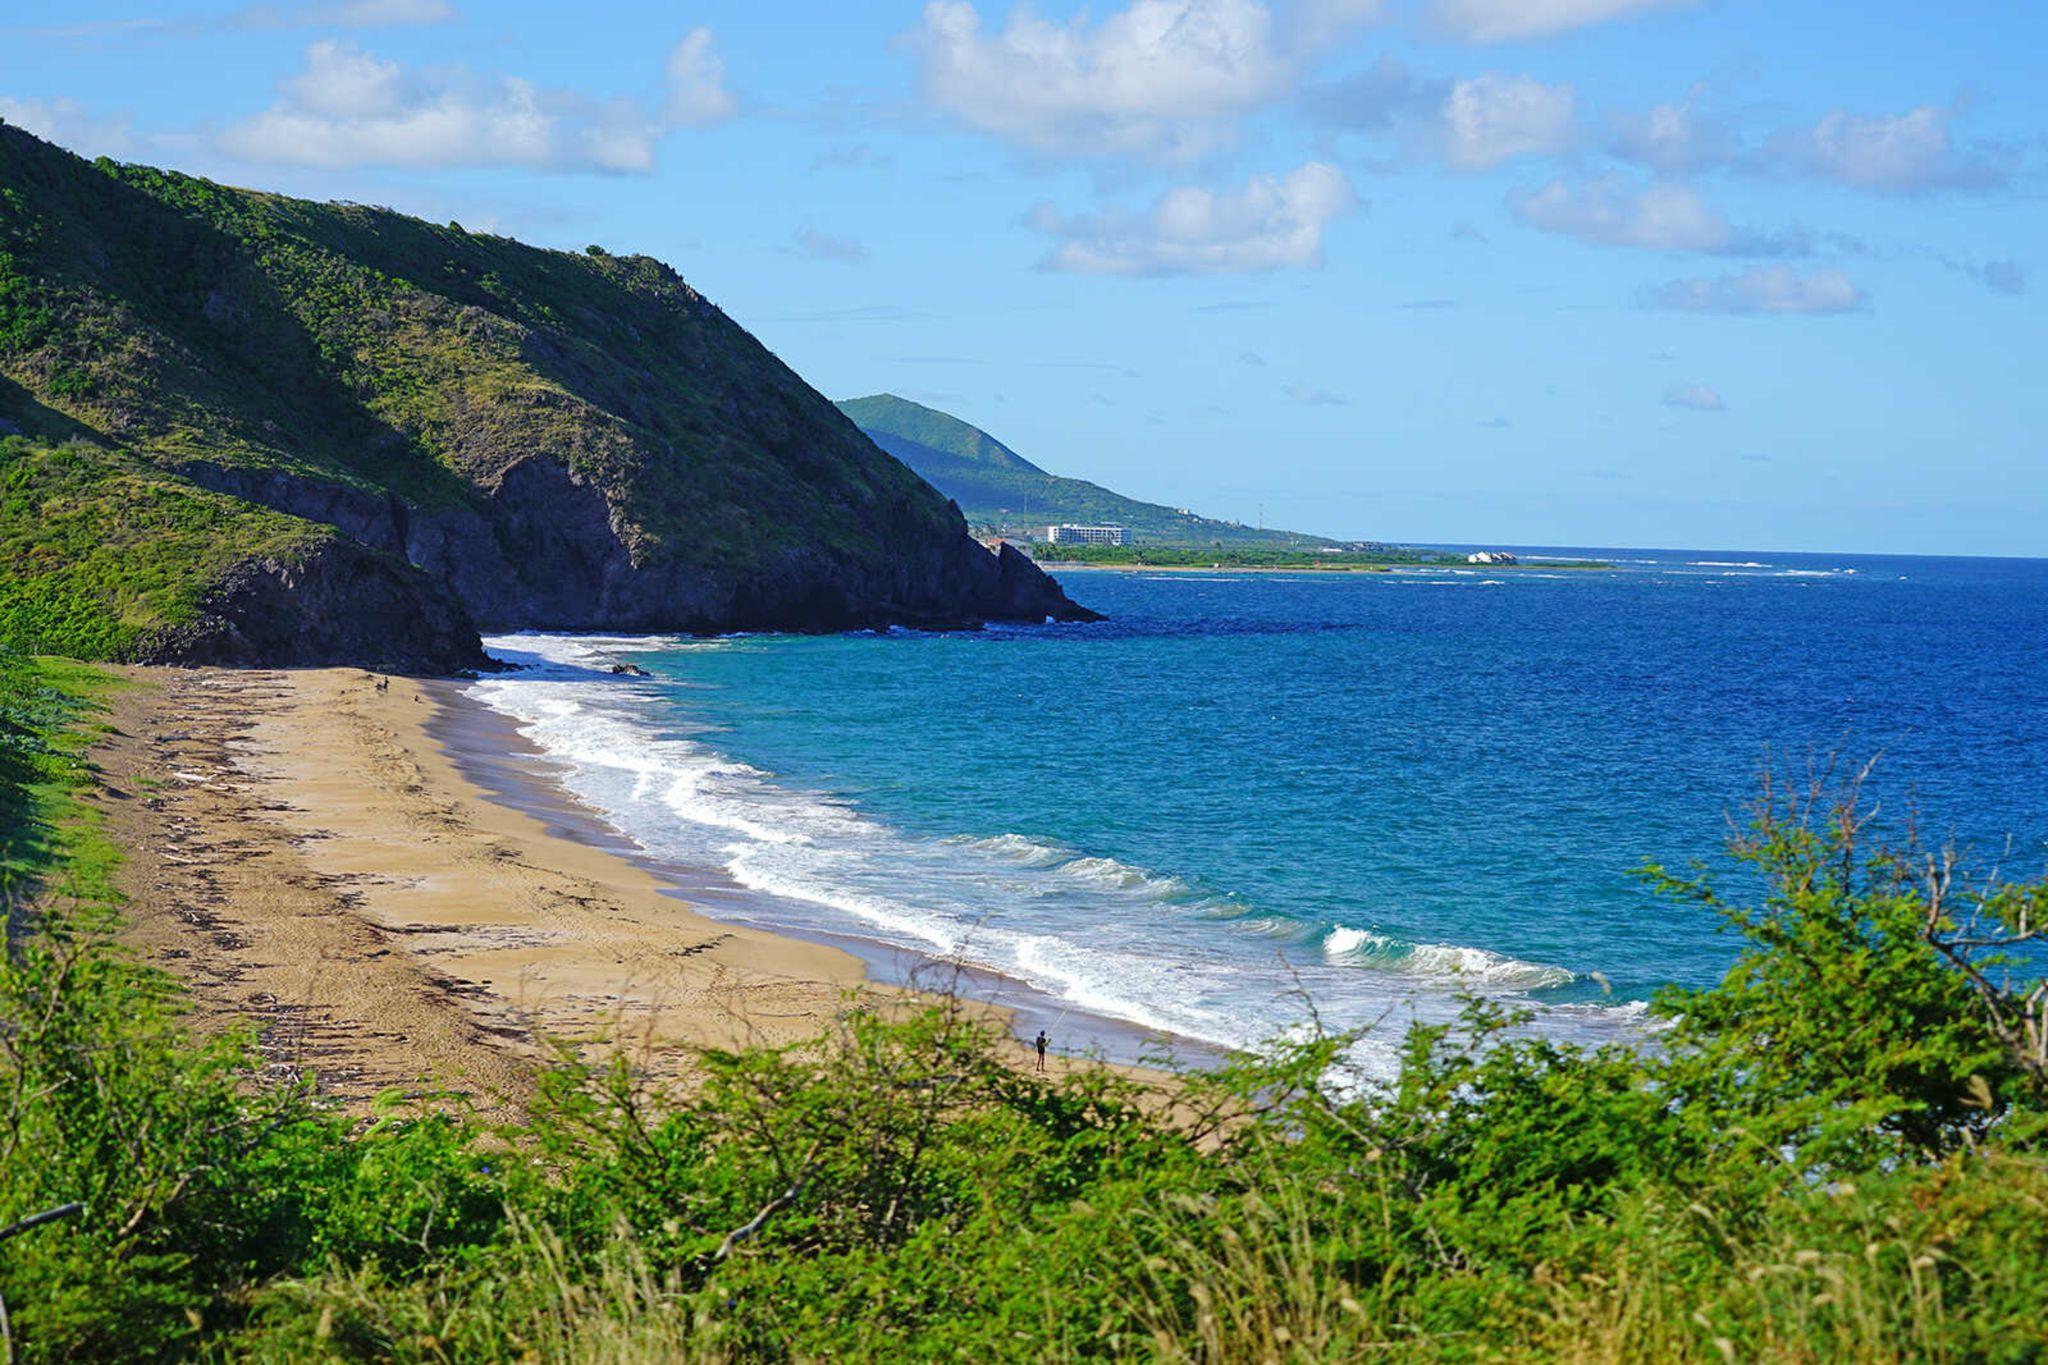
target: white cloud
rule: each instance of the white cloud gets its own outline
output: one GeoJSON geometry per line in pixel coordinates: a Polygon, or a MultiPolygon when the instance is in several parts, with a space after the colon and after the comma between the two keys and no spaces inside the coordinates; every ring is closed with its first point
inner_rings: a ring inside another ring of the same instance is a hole
{"type": "Polygon", "coordinates": [[[1722,123],[1698,115],[1690,100],[1682,104],[1669,103],[1657,105],[1642,113],[1612,112],[1606,116],[1607,134],[1605,148],[1611,155],[1661,172],[1677,174],[1694,172],[1729,163],[1734,157],[1734,138],[1722,123]]]}
{"type": "Polygon", "coordinates": [[[842,264],[859,264],[868,260],[868,251],[859,241],[830,234],[808,226],[796,232],[795,241],[796,248],[803,255],[812,259],[842,264]]]}
{"type": "Polygon", "coordinates": [[[1673,281],[1656,295],[1663,306],[1688,311],[1740,314],[1810,315],[1841,314],[1859,310],[1866,300],[1862,291],[1839,269],[1824,269],[1802,274],[1783,264],[1755,266],[1736,275],[1673,281]]]}
{"type": "Polygon", "coordinates": [[[1776,138],[1766,155],[1767,163],[1872,193],[1912,194],[1944,189],[1987,189],[2003,183],[2004,174],[1987,160],[1957,147],[1949,129],[1952,111],[1923,105],[1904,114],[1868,116],[1835,109],[1822,117],[1813,129],[1776,138]]]}
{"type": "Polygon", "coordinates": [[[724,84],[724,65],[713,49],[713,34],[707,27],[699,26],[691,30],[670,52],[665,69],[668,86],[666,115],[670,123],[677,126],[700,127],[722,122],[735,112],[736,102],[724,84]]]}
{"type": "Polygon", "coordinates": [[[1577,140],[1576,94],[1569,84],[1547,85],[1530,78],[1490,73],[1455,81],[1421,75],[1398,60],[1383,57],[1365,69],[1308,91],[1304,98],[1311,113],[1327,125],[1354,131],[1392,134],[1416,150],[1462,170],[1484,170],[1523,155],[1551,154],[1569,150],[1577,140]]]}
{"type": "Polygon", "coordinates": [[[308,49],[305,68],[284,83],[287,100],[307,113],[343,118],[376,116],[404,103],[410,96],[406,75],[396,62],[382,61],[350,45],[333,41],[318,41],[308,49]]]}
{"type": "Polygon", "coordinates": [[[1141,154],[1183,159],[1211,148],[1226,137],[1225,121],[1276,98],[1292,78],[1290,64],[1273,49],[1270,14],[1257,0],[1136,0],[1091,27],[1084,15],[1062,25],[1020,8],[1012,12],[1000,33],[985,32],[979,12],[964,0],[933,0],[913,36],[926,93],[936,105],[972,126],[1046,154],[1141,154]]]}
{"type": "Polygon", "coordinates": [[[132,122],[126,114],[104,117],[94,115],[82,102],[65,96],[50,100],[29,100],[0,96],[0,119],[83,156],[123,156],[133,147],[132,122]]]}
{"type": "Polygon", "coordinates": [[[1621,173],[1582,179],[1556,178],[1537,189],[1509,196],[1510,208],[1526,225],[1596,244],[1704,254],[1798,256],[1812,251],[1811,235],[1799,226],[1771,233],[1735,228],[1691,186],[1660,180],[1642,184],[1621,173]]]}
{"type": "Polygon", "coordinates": [[[1486,169],[1518,156],[1562,152],[1570,147],[1575,135],[1575,94],[1570,84],[1548,85],[1527,77],[1510,77],[1488,74],[1455,82],[1444,102],[1439,136],[1441,153],[1449,165],[1462,169],[1486,169]]]}
{"type": "Polygon", "coordinates": [[[1509,205],[1520,220],[1536,228],[1599,244],[1627,246],[1666,251],[1713,252],[1725,251],[1734,235],[1726,219],[1690,187],[1661,181],[1640,186],[1625,176],[1611,175],[1583,180],[1555,179],[1536,190],[1512,196],[1509,205]]]}
{"type": "Polygon", "coordinates": [[[1719,392],[1707,385],[1696,383],[1673,384],[1666,391],[1662,400],[1665,406],[1703,412],[1718,413],[1726,411],[1725,402],[1719,392]]]}
{"type": "Polygon", "coordinates": [[[1578,28],[1658,11],[1685,8],[1697,0],[1431,0],[1427,13],[1431,26],[1449,36],[1470,42],[1487,43],[1547,38],[1578,28]]]}
{"type": "Polygon", "coordinates": [[[1111,213],[1068,218],[1046,204],[1033,213],[1032,226],[1062,240],[1041,263],[1046,268],[1073,273],[1139,275],[1254,273],[1286,268],[1313,268],[1323,263],[1322,240],[1326,226],[1358,203],[1344,174],[1326,163],[1311,162],[1282,177],[1258,176],[1232,194],[1195,187],[1176,187],[1166,192],[1148,211],[1139,214],[1111,213]]]}
{"type": "Polygon", "coordinates": [[[249,160],[323,167],[375,164],[406,167],[503,166],[638,173],[652,169],[658,140],[674,125],[707,123],[731,111],[707,30],[697,29],[682,39],[668,61],[668,100],[658,113],[634,99],[594,100],[571,91],[545,90],[517,77],[478,74],[463,68],[407,68],[339,40],[320,40],[308,46],[303,69],[283,83],[279,103],[226,129],[217,140],[222,151],[249,160]]]}

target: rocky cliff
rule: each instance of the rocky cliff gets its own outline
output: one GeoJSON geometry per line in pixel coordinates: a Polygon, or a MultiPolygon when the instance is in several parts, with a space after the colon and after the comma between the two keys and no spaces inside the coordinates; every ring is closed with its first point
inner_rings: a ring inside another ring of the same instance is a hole
{"type": "MultiPolygon", "coordinates": [[[[365,634],[334,618],[360,601],[408,618],[407,656],[457,667],[474,659],[471,625],[632,631],[825,630],[894,624],[959,627],[988,619],[1089,618],[1028,560],[989,553],[971,538],[958,509],[888,454],[669,267],[646,257],[556,252],[371,208],[294,200],[103,160],[92,164],[0,124],[0,419],[42,447],[86,443],[123,455],[123,479],[158,478],[214,496],[209,515],[241,508],[337,531],[370,557],[331,547],[304,561],[172,553],[215,574],[196,588],[220,630],[137,630],[176,656],[256,662],[372,662],[365,634]]],[[[62,577],[64,557],[43,554],[39,571],[62,577]]]]}

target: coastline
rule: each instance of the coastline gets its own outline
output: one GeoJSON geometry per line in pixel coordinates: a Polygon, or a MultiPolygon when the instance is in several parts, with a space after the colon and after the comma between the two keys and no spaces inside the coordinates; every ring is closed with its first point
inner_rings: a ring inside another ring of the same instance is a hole
{"type": "Polygon", "coordinates": [[[1257,575],[1313,574],[1378,574],[1428,572],[1478,573],[1548,571],[1597,572],[1615,568],[1610,564],[1554,564],[1539,562],[1504,565],[1428,564],[1309,564],[1290,566],[1252,565],[1159,565],[1139,563],[1089,563],[1078,561],[1045,560],[1038,563],[1049,574],[1072,572],[1158,573],[1257,575]]]}
{"type": "MultiPolygon", "coordinates": [[[[971,976],[945,982],[881,949],[766,931],[716,916],[720,888],[711,874],[654,862],[522,762],[530,752],[509,722],[444,682],[391,678],[386,692],[361,670],[253,671],[130,668],[96,755],[106,780],[97,802],[126,858],[118,877],[129,902],[123,941],[188,984],[201,1027],[253,1026],[266,1078],[285,1084],[311,1074],[325,1093],[356,1107],[389,1090],[459,1094],[485,1111],[516,1109],[554,1050],[624,1049],[652,1075],[687,1076],[696,1049],[790,1044],[821,1033],[852,1005],[912,1001],[920,984],[947,986],[1012,1030],[1038,1027],[1044,1010],[1006,982],[971,976]]],[[[1055,1060],[1059,1069],[1097,1063],[1071,1054],[1055,1060]]]]}
{"type": "Polygon", "coordinates": [[[1055,1034],[1057,1051],[1070,1057],[1098,1056],[1120,1067],[1140,1067],[1167,1043],[1180,1060],[1221,1060],[1222,1052],[1197,1040],[1163,1035],[1116,1017],[1083,1011],[1020,980],[989,969],[951,962],[870,939],[792,923],[802,912],[768,894],[743,887],[721,870],[690,865],[650,853],[613,827],[543,771],[548,758],[520,733],[513,719],[466,694],[463,684],[431,679],[421,689],[436,705],[425,726],[428,738],[442,746],[460,774],[493,801],[537,819],[551,834],[610,853],[645,870],[661,884],[663,894],[718,924],[758,922],[770,906],[771,928],[756,931],[826,948],[857,957],[869,982],[902,990],[952,992],[997,1015],[1020,1044],[1042,1027],[1055,1034]]]}

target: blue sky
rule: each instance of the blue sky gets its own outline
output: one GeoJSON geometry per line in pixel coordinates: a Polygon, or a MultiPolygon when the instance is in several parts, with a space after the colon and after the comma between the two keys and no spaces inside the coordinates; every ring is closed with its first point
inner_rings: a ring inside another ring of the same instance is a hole
{"type": "Polygon", "coordinates": [[[660,255],[832,397],[890,390],[958,412],[1050,468],[1204,512],[1337,535],[1427,540],[2048,555],[2048,404],[2036,272],[2048,270],[2048,97],[2038,76],[2048,12],[2035,4],[1689,0],[1108,0],[1104,3],[551,4],[440,0],[284,0],[256,6],[16,1],[0,21],[0,116],[73,147],[297,194],[378,203],[565,248],[591,243],[660,255]]]}

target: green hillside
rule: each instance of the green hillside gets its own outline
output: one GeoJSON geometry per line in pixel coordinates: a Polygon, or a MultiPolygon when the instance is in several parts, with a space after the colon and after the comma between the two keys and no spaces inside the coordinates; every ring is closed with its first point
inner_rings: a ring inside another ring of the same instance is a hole
{"type": "Polygon", "coordinates": [[[92,446],[47,447],[13,436],[0,440],[0,558],[8,567],[0,583],[0,636],[38,652],[119,659],[150,651],[146,640],[152,630],[185,626],[199,618],[203,589],[239,560],[264,555],[295,557],[315,551],[339,532],[242,504],[150,470],[146,466],[92,446]]]}
{"type": "MultiPolygon", "coordinates": [[[[122,486],[169,478],[174,500],[198,488],[299,520],[301,537],[332,527],[353,543],[425,570],[427,583],[484,625],[624,629],[831,628],[1073,613],[1050,581],[975,546],[957,512],[666,265],[645,256],[553,251],[360,205],[306,202],[104,159],[89,162],[0,124],[0,429],[46,450],[67,441],[119,452],[122,486]]],[[[173,548],[159,556],[144,524],[110,572],[178,564],[216,578],[184,584],[183,599],[204,599],[225,567],[173,548]]],[[[9,524],[0,533],[20,544],[39,535],[33,524],[9,524]]],[[[71,586],[85,592],[110,570],[101,562],[71,586]]],[[[124,611],[155,599],[114,586],[124,611]]],[[[75,566],[58,557],[45,576],[61,579],[75,566]]],[[[103,496],[91,482],[73,492],[88,503],[103,496]]],[[[167,622],[138,622],[139,640],[167,622]]]]}
{"type": "Polygon", "coordinates": [[[838,402],[837,407],[866,432],[882,432],[946,456],[987,469],[1012,470],[1025,475],[1052,477],[991,435],[954,416],[892,395],[884,394],[838,402]]]}
{"type": "Polygon", "coordinates": [[[419,569],[351,540],[336,529],[214,492],[116,451],[81,441],[55,445],[7,435],[0,444],[0,642],[35,653],[121,661],[165,659],[214,664],[314,664],[344,659],[391,671],[432,671],[484,663],[473,624],[451,596],[419,569]]]}
{"type": "Polygon", "coordinates": [[[883,394],[842,401],[837,406],[883,449],[899,459],[960,506],[968,521],[979,530],[1012,535],[1039,533],[1053,523],[1108,523],[1128,526],[1138,542],[1203,545],[1220,543],[1294,545],[1328,544],[1323,538],[1285,531],[1263,530],[1133,499],[1088,481],[1049,474],[987,433],[954,416],[893,395],[883,394]]]}

